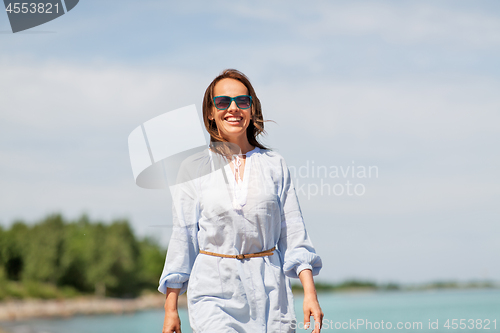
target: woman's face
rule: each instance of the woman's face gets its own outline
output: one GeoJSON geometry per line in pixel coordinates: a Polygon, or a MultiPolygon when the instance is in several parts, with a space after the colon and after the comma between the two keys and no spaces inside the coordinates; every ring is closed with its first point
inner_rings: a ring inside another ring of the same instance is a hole
{"type": "MultiPolygon", "coordinates": [[[[222,137],[231,142],[242,140],[242,135],[246,140],[246,131],[249,125],[251,118],[251,108],[245,109],[240,109],[233,100],[227,110],[219,110],[214,106],[212,109],[212,114],[210,119],[215,119],[217,127],[222,137]]],[[[248,91],[245,85],[239,81],[234,79],[226,78],[218,82],[214,87],[213,96],[225,96],[234,97],[242,95],[248,95],[248,91]]]]}

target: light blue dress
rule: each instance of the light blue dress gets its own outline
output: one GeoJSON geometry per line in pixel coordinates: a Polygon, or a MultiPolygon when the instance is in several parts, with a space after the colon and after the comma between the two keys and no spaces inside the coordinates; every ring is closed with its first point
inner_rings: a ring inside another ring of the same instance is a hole
{"type": "Polygon", "coordinates": [[[194,155],[184,162],[173,196],[173,230],[158,290],[166,294],[166,288],[180,288],[182,293],[187,290],[189,318],[194,332],[294,332],[296,324],[290,278],[298,278],[298,274],[305,269],[311,269],[316,276],[323,265],[307,234],[296,194],[288,169],[282,156],[275,152],[257,148],[247,153],[242,182],[238,184],[230,167],[221,156],[208,150],[194,155]],[[250,258],[242,260],[200,254],[199,250],[232,255],[254,253],[274,248],[278,247],[272,256],[250,258]]]}

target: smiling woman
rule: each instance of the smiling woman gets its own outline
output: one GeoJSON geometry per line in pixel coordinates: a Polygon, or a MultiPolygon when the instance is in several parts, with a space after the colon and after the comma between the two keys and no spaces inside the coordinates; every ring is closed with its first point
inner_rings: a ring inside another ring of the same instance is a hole
{"type": "Polygon", "coordinates": [[[236,70],[226,70],[214,80],[206,90],[203,105],[204,122],[211,137],[211,144],[206,151],[193,155],[184,161],[179,172],[180,181],[172,195],[173,203],[174,226],[158,291],[166,294],[163,333],[180,332],[180,321],[177,310],[178,295],[187,291],[190,324],[194,332],[294,332],[296,324],[290,278],[300,278],[304,288],[303,306],[305,323],[313,316],[316,324],[314,332],[319,333],[323,314],[318,302],[313,277],[319,273],[322,264],[307,234],[289,170],[282,156],[258,143],[257,136],[263,132],[264,121],[259,100],[247,77],[236,70]]]}
{"type": "Polygon", "coordinates": [[[231,141],[224,137],[224,135],[230,135],[233,139],[242,140],[242,144],[248,143],[253,146],[263,149],[267,148],[257,141],[257,136],[264,133],[264,121],[260,102],[250,82],[246,76],[235,70],[226,70],[214,80],[206,90],[203,103],[203,116],[205,125],[210,135],[212,142],[224,142],[231,141]],[[220,97],[240,97],[243,96],[250,96],[250,107],[241,108],[237,100],[231,101],[227,108],[220,108],[213,104],[222,101],[215,98],[220,97]],[[236,116],[243,119],[233,124],[225,119],[231,116],[236,116]]]}
{"type": "Polygon", "coordinates": [[[219,136],[224,138],[228,141],[236,143],[243,148],[244,153],[252,149],[245,134],[247,128],[251,120],[250,102],[251,98],[247,94],[247,89],[244,84],[237,80],[229,78],[227,78],[220,81],[214,88],[214,102],[215,108],[208,116],[209,120],[213,122],[215,121],[219,136]],[[248,107],[243,109],[235,103],[238,100],[245,100],[243,104],[248,107]]]}

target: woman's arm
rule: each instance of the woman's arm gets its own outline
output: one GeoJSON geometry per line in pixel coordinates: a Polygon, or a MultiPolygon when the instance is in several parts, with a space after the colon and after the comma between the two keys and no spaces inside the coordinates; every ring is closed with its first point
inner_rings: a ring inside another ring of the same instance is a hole
{"type": "Polygon", "coordinates": [[[178,302],[178,298],[181,289],[171,288],[167,288],[165,306],[164,304],[165,311],[165,315],[163,329],[162,333],[181,333],[181,324],[179,316],[177,306],[178,302]]]}
{"type": "Polygon", "coordinates": [[[314,316],[315,326],[313,333],[320,333],[323,317],[323,313],[319,305],[314,284],[313,276],[318,274],[322,266],[321,258],[316,253],[312,243],[307,234],[296,192],[291,177],[290,172],[282,156],[279,163],[281,167],[282,183],[278,191],[279,195],[279,202],[281,214],[281,226],[280,237],[278,243],[278,248],[282,256],[283,268],[285,275],[291,278],[299,278],[303,286],[304,292],[304,301],[303,305],[304,315],[304,324],[310,326],[310,316],[314,316]]]}
{"type": "Polygon", "coordinates": [[[299,274],[299,278],[302,284],[304,292],[303,310],[304,312],[304,327],[309,327],[310,323],[310,316],[312,315],[315,323],[315,327],[312,333],[320,333],[323,317],[324,315],[321,309],[318,301],[312,273],[311,269],[303,269],[299,274]]]}

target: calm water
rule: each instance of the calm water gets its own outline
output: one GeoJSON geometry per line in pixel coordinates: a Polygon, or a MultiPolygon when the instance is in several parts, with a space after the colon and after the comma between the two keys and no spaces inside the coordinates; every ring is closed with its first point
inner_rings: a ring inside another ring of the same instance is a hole
{"type": "MultiPolygon", "coordinates": [[[[485,332],[489,333],[500,332],[500,290],[472,290],[458,291],[359,293],[350,293],[320,294],[319,299],[325,315],[323,332],[341,331],[368,331],[395,330],[407,332],[485,332]],[[450,327],[445,327],[447,319],[450,327]],[[464,319],[461,326],[460,319],[464,319]],[[433,328],[429,329],[430,322],[433,328]]],[[[152,310],[129,315],[109,315],[52,320],[36,320],[14,323],[1,323],[1,326],[14,333],[104,333],[117,332],[124,333],[161,332],[163,317],[163,310],[152,310]]],[[[183,333],[191,332],[186,310],[180,312],[183,333]]],[[[295,302],[298,324],[302,321],[302,298],[297,297],[295,302]]],[[[300,328],[296,332],[306,332],[300,328]]]]}

